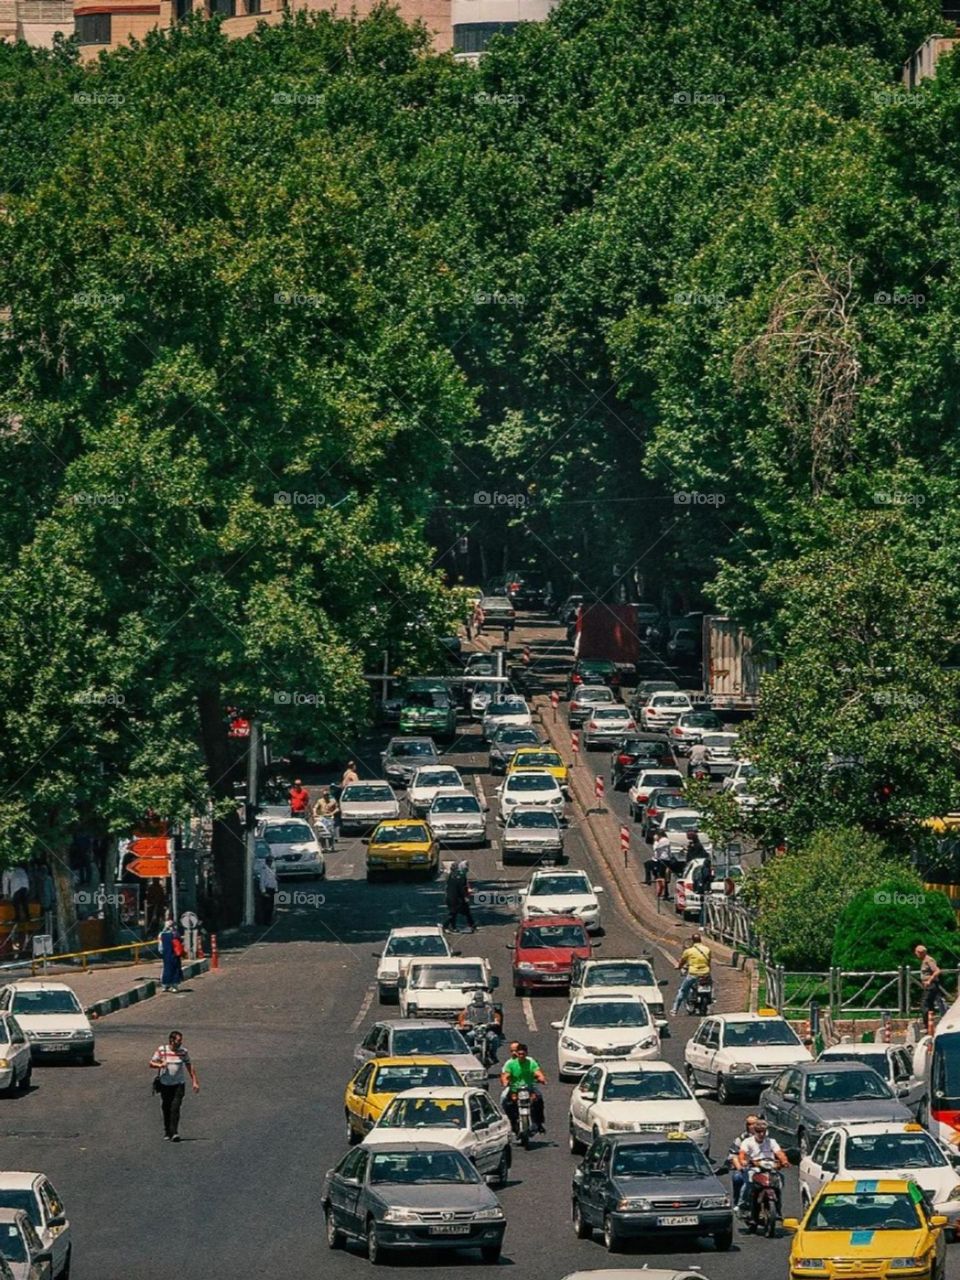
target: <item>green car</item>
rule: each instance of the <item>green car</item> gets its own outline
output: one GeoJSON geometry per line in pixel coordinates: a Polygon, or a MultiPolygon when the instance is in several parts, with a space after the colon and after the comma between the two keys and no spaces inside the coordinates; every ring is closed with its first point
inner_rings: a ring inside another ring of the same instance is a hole
{"type": "Polygon", "coordinates": [[[445,738],[453,738],[457,731],[457,714],[455,705],[448,691],[430,690],[407,690],[400,713],[399,728],[402,734],[425,734],[445,738]]]}

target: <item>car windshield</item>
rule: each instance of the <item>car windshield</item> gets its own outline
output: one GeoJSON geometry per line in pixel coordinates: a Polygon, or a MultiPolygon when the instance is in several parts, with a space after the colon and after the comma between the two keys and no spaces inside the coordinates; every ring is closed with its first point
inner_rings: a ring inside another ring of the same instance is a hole
{"type": "Polygon", "coordinates": [[[827,1072],[811,1074],[806,1078],[806,1098],[809,1103],[825,1103],[892,1098],[893,1094],[884,1080],[871,1070],[827,1072]]]}
{"type": "Polygon", "coordinates": [[[603,1083],[602,1101],[629,1101],[688,1100],[692,1097],[689,1088],[675,1071],[649,1071],[639,1072],[609,1073],[603,1083]]]}
{"type": "Polygon", "coordinates": [[[461,1033],[454,1027],[429,1027],[394,1031],[392,1051],[399,1056],[411,1056],[426,1055],[442,1057],[447,1054],[468,1054],[470,1050],[461,1033]]]}
{"type": "Polygon", "coordinates": [[[642,778],[640,785],[645,788],[648,792],[657,787],[673,787],[678,781],[682,781],[676,773],[646,773],[642,778]]]}
{"type": "Polygon", "coordinates": [[[592,999],[588,1001],[578,1002],[570,1013],[567,1026],[574,1027],[600,1028],[609,1027],[643,1027],[650,1024],[646,1008],[640,1001],[609,1001],[592,999]]]}
{"type": "Polygon", "coordinates": [[[842,1232],[865,1231],[870,1233],[886,1230],[915,1230],[922,1224],[916,1205],[907,1192],[890,1193],[829,1193],[819,1197],[805,1223],[805,1230],[842,1232]]]}
{"type": "Polygon", "coordinates": [[[715,749],[732,749],[738,740],[738,735],[734,734],[703,734],[701,740],[705,747],[715,749]]]}
{"type": "Polygon", "coordinates": [[[900,1170],[908,1168],[930,1168],[947,1166],[948,1159],[929,1135],[923,1132],[852,1135],[847,1140],[845,1163],[848,1168],[859,1170],[900,1170]]]}
{"type": "Polygon", "coordinates": [[[37,1197],[31,1189],[0,1189],[0,1206],[9,1209],[21,1210],[27,1214],[35,1228],[42,1229],[43,1224],[37,1197]]]}
{"type": "Polygon", "coordinates": [[[571,874],[565,875],[560,874],[535,877],[530,885],[529,896],[543,896],[592,894],[592,887],[586,876],[582,874],[571,874]]]}
{"type": "Polygon", "coordinates": [[[559,829],[559,821],[555,814],[544,810],[515,810],[510,816],[506,824],[508,828],[522,827],[527,828],[559,829]]]}
{"type": "Polygon", "coordinates": [[[651,701],[654,708],[659,708],[663,707],[672,708],[682,707],[689,708],[689,700],[686,696],[678,694],[667,694],[662,693],[654,695],[651,701]]]}
{"type": "Polygon", "coordinates": [[[452,796],[450,797],[439,797],[434,800],[431,812],[435,813],[481,813],[479,801],[473,796],[452,796]]]}
{"type": "Polygon", "coordinates": [[[19,1014],[32,1015],[39,1014],[82,1014],[83,1010],[75,994],[69,990],[31,990],[21,989],[14,993],[12,1012],[19,1014]]]}
{"type": "Polygon", "coordinates": [[[509,715],[514,715],[526,713],[528,709],[526,705],[523,701],[515,699],[509,700],[502,700],[491,702],[487,710],[488,716],[509,715]]]}
{"type": "Polygon", "coordinates": [[[629,754],[635,758],[642,759],[658,760],[667,752],[668,744],[657,740],[628,740],[622,744],[621,750],[625,754],[629,754]]]}
{"type": "Polygon", "coordinates": [[[457,772],[445,770],[424,770],[419,772],[415,780],[415,787],[462,787],[462,780],[457,772]]]}
{"type": "Polygon", "coordinates": [[[551,774],[528,774],[519,773],[510,776],[508,780],[508,791],[539,791],[544,790],[555,791],[559,788],[556,780],[551,774]]]}
{"type": "Polygon", "coordinates": [[[620,963],[602,964],[591,967],[586,975],[584,986],[588,988],[601,987],[642,986],[656,986],[656,980],[650,965],[643,962],[620,963]]]}
{"type": "Polygon", "coordinates": [[[725,1024],[723,1032],[723,1045],[728,1048],[733,1047],[740,1048],[750,1046],[798,1046],[802,1043],[791,1027],[783,1019],[771,1019],[757,1022],[733,1023],[725,1024]]]}
{"type": "Polygon", "coordinates": [[[616,669],[614,662],[607,660],[596,660],[594,661],[583,661],[578,664],[578,669],[581,674],[607,674],[612,672],[616,669]]]}
{"type": "Polygon", "coordinates": [[[436,935],[402,935],[389,939],[383,956],[437,956],[449,954],[444,939],[436,935]]]}
{"type": "Polygon", "coordinates": [[[504,726],[496,731],[493,740],[497,744],[505,745],[540,744],[535,730],[529,727],[511,726],[504,726]]]}
{"type": "Polygon", "coordinates": [[[454,987],[466,985],[485,985],[485,977],[482,965],[476,964],[432,965],[427,964],[414,967],[410,985],[422,989],[436,989],[441,982],[454,987]]]}
{"type": "Polygon", "coordinates": [[[571,924],[565,925],[542,926],[524,929],[521,933],[520,944],[521,949],[586,948],[590,946],[584,927],[571,924]]]}
{"type": "Polygon", "coordinates": [[[396,742],[391,746],[390,753],[394,758],[409,757],[435,757],[436,752],[430,743],[423,742],[396,742]]]}
{"type": "Polygon", "coordinates": [[[513,764],[518,767],[534,766],[549,767],[562,767],[562,760],[556,751],[528,751],[518,752],[513,764]]]}
{"type": "Polygon", "coordinates": [[[404,701],[404,709],[433,708],[439,708],[446,709],[451,705],[449,695],[435,691],[417,691],[407,695],[404,701]]]}
{"type": "Polygon", "coordinates": [[[852,1061],[875,1071],[884,1078],[888,1078],[890,1069],[888,1057],[882,1053],[855,1054],[839,1051],[825,1053],[821,1059],[825,1061],[852,1061]]]}
{"type": "Polygon", "coordinates": [[[660,809],[680,808],[685,807],[689,802],[682,792],[665,789],[655,789],[649,796],[649,804],[660,809]]]}
{"type": "Polygon", "coordinates": [[[397,1094],[413,1088],[438,1088],[462,1086],[463,1082],[455,1068],[446,1062],[426,1065],[414,1064],[382,1067],[377,1074],[373,1091],[380,1094],[397,1094]]]}
{"type": "Polygon", "coordinates": [[[481,1182],[481,1176],[465,1157],[454,1151],[420,1151],[412,1150],[408,1152],[374,1153],[371,1164],[370,1181],[371,1185],[396,1184],[406,1185],[439,1184],[477,1184],[481,1182]]]}
{"type": "Polygon", "coordinates": [[[700,818],[689,816],[671,816],[666,819],[664,825],[667,832],[684,832],[698,830],[700,823],[700,818]]]}
{"type": "Polygon", "coordinates": [[[595,704],[606,703],[612,703],[615,701],[613,693],[609,688],[605,687],[596,688],[589,687],[585,688],[581,688],[576,697],[576,701],[595,704]]]}
{"type": "Polygon", "coordinates": [[[480,695],[491,697],[497,693],[499,686],[496,684],[488,682],[481,682],[473,687],[473,697],[480,695]]]}
{"type": "Polygon", "coordinates": [[[599,721],[613,721],[631,717],[629,711],[624,707],[600,707],[595,712],[593,718],[599,721]]]}
{"type": "Polygon", "coordinates": [[[686,1141],[682,1143],[648,1143],[636,1146],[619,1147],[614,1154],[612,1173],[616,1177],[642,1178],[647,1177],[657,1178],[709,1177],[712,1171],[704,1156],[693,1143],[686,1141]]]}
{"type": "Polygon", "coordinates": [[[263,833],[263,838],[268,845],[278,845],[309,842],[313,840],[313,833],[309,825],[303,822],[292,822],[268,826],[263,833]]]}
{"type": "Polygon", "coordinates": [[[376,785],[361,784],[348,786],[341,794],[341,803],[375,801],[392,801],[394,797],[393,791],[388,784],[376,785]]]}
{"type": "Polygon", "coordinates": [[[701,728],[720,728],[720,723],[719,719],[713,712],[692,712],[681,717],[680,725],[684,727],[701,728]]]}
{"type": "Polygon", "coordinates": [[[402,1128],[415,1129],[437,1127],[465,1129],[467,1125],[466,1110],[463,1100],[459,1098],[410,1098],[398,1097],[389,1106],[378,1124],[378,1128],[402,1128]]]}
{"type": "Polygon", "coordinates": [[[429,843],[430,837],[427,828],[421,824],[402,825],[388,824],[380,824],[371,838],[371,844],[384,844],[404,842],[429,843]]]}
{"type": "Polygon", "coordinates": [[[25,1263],[29,1261],[25,1244],[18,1227],[15,1223],[0,1224],[0,1255],[9,1262],[18,1263],[25,1263]]]}

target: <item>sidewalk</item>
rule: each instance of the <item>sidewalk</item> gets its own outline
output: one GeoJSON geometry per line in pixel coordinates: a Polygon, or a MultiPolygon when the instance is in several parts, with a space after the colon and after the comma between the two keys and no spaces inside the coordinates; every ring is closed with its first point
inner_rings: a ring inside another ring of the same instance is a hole
{"type": "MultiPolygon", "coordinates": [[[[32,976],[28,967],[22,972],[8,974],[11,981],[47,980],[65,983],[74,990],[88,1017],[98,1019],[131,1005],[153,997],[161,991],[159,958],[141,964],[104,967],[92,967],[85,972],[74,967],[51,966],[45,974],[40,970],[32,976]]],[[[210,969],[209,959],[183,963],[184,981],[200,977],[210,969]]]]}

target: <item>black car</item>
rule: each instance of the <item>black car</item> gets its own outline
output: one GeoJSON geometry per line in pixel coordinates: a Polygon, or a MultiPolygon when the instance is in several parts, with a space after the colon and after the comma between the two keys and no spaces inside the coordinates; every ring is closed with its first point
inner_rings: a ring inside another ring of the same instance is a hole
{"type": "Polygon", "coordinates": [[[601,1230],[607,1251],[617,1252],[627,1239],[655,1235],[662,1244],[667,1236],[692,1238],[710,1236],[718,1250],[729,1250],[733,1240],[733,1217],[731,1198],[697,1144],[683,1133],[608,1135],[596,1138],[573,1177],[572,1212],[574,1231],[580,1239],[592,1238],[596,1230],[601,1230]]]}
{"type": "Polygon", "coordinates": [[[407,787],[418,769],[440,763],[440,756],[431,737],[393,737],[380,757],[386,780],[396,787],[407,787]]]}
{"type": "Polygon", "coordinates": [[[543,609],[545,607],[546,587],[545,579],[539,574],[528,571],[522,571],[507,576],[506,589],[507,595],[514,607],[529,610],[543,609]]]}
{"type": "Polygon", "coordinates": [[[485,1263],[496,1263],[500,1257],[506,1225],[503,1209],[475,1166],[461,1152],[439,1143],[383,1143],[370,1148],[360,1146],[346,1154],[324,1179],[321,1200],[325,1216],[327,1244],[332,1249],[341,1248],[348,1238],[363,1242],[370,1263],[384,1263],[393,1252],[421,1249],[478,1249],[485,1263]]]}
{"type": "Polygon", "coordinates": [[[582,685],[606,685],[612,688],[619,688],[621,683],[621,674],[614,661],[602,659],[578,659],[574,664],[568,676],[565,694],[567,701],[571,698],[576,688],[582,685]]]}
{"type": "Polygon", "coordinates": [[[610,775],[611,783],[616,790],[626,790],[642,771],[656,768],[671,769],[676,768],[676,761],[671,743],[665,734],[633,734],[621,741],[611,755],[610,775]]]}

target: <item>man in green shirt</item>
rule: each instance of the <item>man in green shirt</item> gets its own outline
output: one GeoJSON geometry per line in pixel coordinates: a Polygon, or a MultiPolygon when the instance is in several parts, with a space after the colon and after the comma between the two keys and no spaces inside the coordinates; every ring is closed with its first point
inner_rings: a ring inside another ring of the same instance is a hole
{"type": "Polygon", "coordinates": [[[518,1110],[516,1091],[521,1086],[526,1086],[531,1092],[531,1122],[535,1130],[544,1133],[545,1129],[544,1121],[545,1117],[543,1097],[536,1085],[546,1083],[546,1078],[538,1062],[528,1056],[528,1047],[524,1044],[519,1042],[516,1046],[515,1055],[506,1061],[501,1076],[501,1083],[508,1092],[503,1108],[511,1123],[514,1134],[518,1135],[518,1110]]]}

